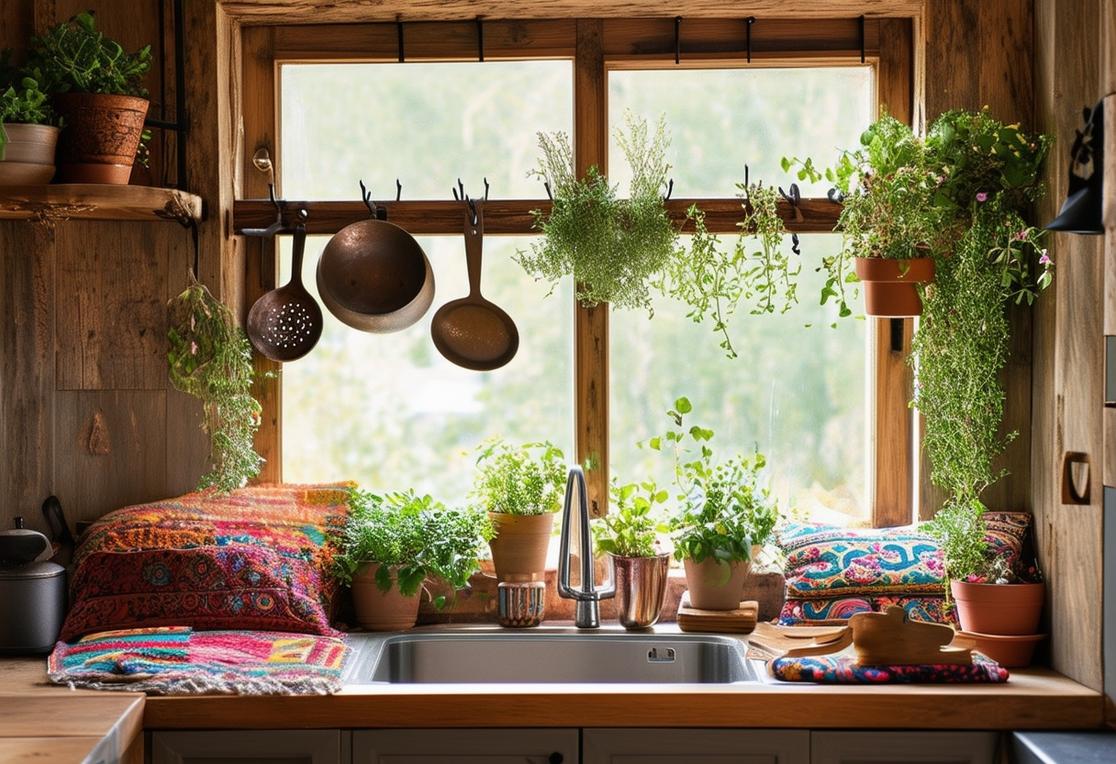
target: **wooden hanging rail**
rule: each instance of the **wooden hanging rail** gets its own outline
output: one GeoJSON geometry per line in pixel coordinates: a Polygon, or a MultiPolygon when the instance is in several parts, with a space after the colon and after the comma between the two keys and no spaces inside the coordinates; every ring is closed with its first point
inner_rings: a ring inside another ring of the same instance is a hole
{"type": "MultiPolygon", "coordinates": [[[[378,206],[386,208],[388,220],[416,235],[460,234],[463,203],[451,200],[377,202],[378,206]]],[[[307,232],[311,234],[332,234],[351,223],[368,218],[369,212],[362,201],[281,201],[284,218],[292,216],[300,209],[308,210],[307,232]]],[[[535,233],[533,210],[550,211],[550,200],[490,200],[485,203],[485,234],[530,235],[535,233]]],[[[738,224],[743,216],[740,198],[717,198],[713,199],[672,199],[667,202],[668,211],[675,223],[685,231],[693,231],[685,213],[694,203],[706,213],[706,226],[713,233],[727,234],[739,232],[738,224]]],[[[824,233],[834,231],[842,206],[825,198],[803,198],[798,205],[799,217],[789,202],[780,199],[778,209],[788,231],[798,233],[824,233]]],[[[247,229],[265,228],[275,221],[275,208],[269,200],[237,200],[234,204],[233,227],[235,234],[247,229]]]]}
{"type": "Polygon", "coordinates": [[[47,223],[55,223],[70,219],[127,221],[188,220],[201,220],[203,213],[202,197],[180,190],[155,187],[123,185],[79,184],[57,184],[52,185],[0,186],[0,220],[29,220],[47,223]]]}

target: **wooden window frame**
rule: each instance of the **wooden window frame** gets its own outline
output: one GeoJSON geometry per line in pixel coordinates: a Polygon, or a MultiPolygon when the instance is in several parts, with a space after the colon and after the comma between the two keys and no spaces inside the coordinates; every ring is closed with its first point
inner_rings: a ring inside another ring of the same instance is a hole
{"type": "MultiPolygon", "coordinates": [[[[834,66],[867,63],[876,68],[877,107],[909,123],[914,119],[914,20],[910,18],[765,19],[752,30],[751,63],[745,46],[747,22],[742,18],[688,18],[681,29],[679,63],[675,63],[675,22],[673,18],[508,20],[483,21],[484,60],[570,59],[573,65],[575,165],[581,175],[593,164],[607,172],[608,137],[607,72],[619,69],[744,67],[748,66],[834,66]]],[[[255,150],[266,147],[278,160],[279,134],[279,67],[289,63],[392,62],[399,61],[399,26],[395,23],[355,23],[347,24],[283,24],[241,27],[241,115],[243,127],[242,163],[233,218],[233,230],[266,226],[275,216],[267,197],[267,178],[251,165],[255,150]]],[[[908,365],[913,319],[870,319],[874,364],[870,410],[872,467],[868,485],[872,525],[885,526],[909,523],[913,519],[916,492],[913,414],[910,409],[912,374],[908,365]]],[[[575,430],[577,458],[595,465],[589,474],[591,510],[596,516],[606,512],[609,456],[609,307],[587,308],[575,303],[575,430]]],[[[422,21],[404,25],[406,61],[468,61],[478,59],[478,27],[476,21],[422,21]]],[[[282,480],[281,367],[257,356],[257,369],[273,373],[260,379],[255,390],[263,407],[263,421],[255,444],[266,460],[260,481],[282,480]]],[[[391,219],[416,234],[458,234],[461,203],[450,200],[386,202],[391,219]]],[[[532,234],[532,210],[548,207],[547,199],[493,200],[486,203],[486,234],[532,234]]],[[[249,240],[246,250],[245,306],[276,284],[278,273],[275,241],[249,240]]],[[[673,219],[681,226],[692,203],[705,210],[708,228],[715,233],[736,233],[741,210],[737,198],[673,199],[667,205],[673,219]]],[[[284,210],[310,209],[309,233],[331,233],[366,214],[360,201],[284,202],[284,210]]],[[[830,232],[834,227],[840,207],[825,199],[804,199],[797,210],[780,201],[779,212],[790,232],[830,232]]]]}

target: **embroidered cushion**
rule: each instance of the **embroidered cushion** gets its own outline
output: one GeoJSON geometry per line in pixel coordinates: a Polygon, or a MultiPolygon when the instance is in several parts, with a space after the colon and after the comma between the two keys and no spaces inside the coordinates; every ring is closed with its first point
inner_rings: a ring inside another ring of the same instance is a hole
{"type": "Polygon", "coordinates": [[[347,511],[348,487],[339,484],[323,486],[272,485],[251,487],[224,494],[208,491],[110,512],[91,526],[82,537],[73,562],[70,592],[71,607],[60,638],[68,642],[92,632],[142,627],[186,626],[198,629],[244,629],[335,635],[328,619],[336,584],[329,572],[333,556],[329,534],[343,525],[347,511]]]}
{"type": "Polygon", "coordinates": [[[886,596],[870,597],[855,596],[839,598],[817,599],[787,599],[779,615],[779,622],[784,625],[837,625],[845,623],[853,615],[863,612],[881,612],[893,605],[904,607],[910,620],[954,624],[952,609],[946,607],[943,594],[914,597],[886,596]]]}

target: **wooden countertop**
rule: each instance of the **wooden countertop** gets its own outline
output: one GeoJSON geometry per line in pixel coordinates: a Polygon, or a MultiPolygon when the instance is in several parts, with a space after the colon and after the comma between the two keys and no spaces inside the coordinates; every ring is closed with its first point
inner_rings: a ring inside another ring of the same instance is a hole
{"type": "Polygon", "coordinates": [[[0,739],[29,738],[46,734],[75,737],[104,735],[115,728],[122,741],[138,733],[141,708],[143,729],[160,729],[469,727],[500,726],[565,727],[713,727],[955,729],[1080,729],[1100,727],[1103,722],[1103,696],[1047,669],[1016,670],[1005,685],[929,685],[831,686],[776,684],[686,687],[667,685],[520,685],[353,685],[333,696],[220,696],[156,697],[76,691],[46,684],[42,660],[14,659],[0,662],[0,739]]]}

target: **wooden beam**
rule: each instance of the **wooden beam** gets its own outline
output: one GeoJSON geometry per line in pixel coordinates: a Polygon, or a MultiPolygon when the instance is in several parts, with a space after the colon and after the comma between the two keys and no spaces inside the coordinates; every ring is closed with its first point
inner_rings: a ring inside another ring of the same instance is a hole
{"type": "Polygon", "coordinates": [[[913,519],[913,469],[912,414],[909,404],[911,398],[913,374],[908,361],[913,333],[913,319],[870,318],[875,340],[875,374],[872,449],[874,468],[870,500],[873,527],[890,527],[910,524],[913,519]]]}
{"type": "Polygon", "coordinates": [[[859,17],[917,17],[922,11],[926,0],[733,0],[529,0],[377,0],[373,2],[322,3],[315,0],[221,0],[221,8],[244,24],[347,23],[369,21],[471,20],[477,17],[497,19],[540,18],[635,18],[648,17],[673,18],[678,15],[686,17],[789,17],[807,19],[859,17]]]}

